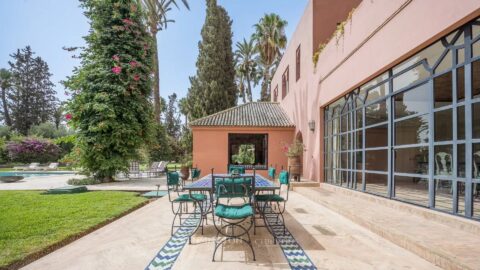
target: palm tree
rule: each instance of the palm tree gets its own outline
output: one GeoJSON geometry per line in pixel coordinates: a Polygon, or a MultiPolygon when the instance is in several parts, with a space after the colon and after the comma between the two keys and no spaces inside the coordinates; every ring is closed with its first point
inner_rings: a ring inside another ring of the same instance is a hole
{"type": "Polygon", "coordinates": [[[255,60],[255,53],[256,53],[253,39],[251,39],[247,42],[244,38],[242,42],[237,42],[236,45],[237,48],[235,52],[235,66],[236,70],[237,82],[239,86],[240,95],[243,99],[244,104],[247,96],[248,102],[252,102],[252,87],[251,85],[253,81],[254,87],[258,82],[257,77],[258,69],[257,64],[255,60]]]}
{"type": "Polygon", "coordinates": [[[2,68],[1,70],[0,68],[0,81],[1,99],[3,110],[3,117],[7,126],[12,126],[12,124],[8,109],[7,94],[8,89],[11,87],[11,76],[12,76],[11,72],[6,69],[2,68]]]}
{"type": "Polygon", "coordinates": [[[278,62],[282,55],[282,51],[286,48],[287,40],[285,33],[285,28],[288,22],[282,19],[281,19],[279,15],[272,13],[270,14],[265,14],[263,18],[260,19],[259,23],[254,25],[255,31],[253,35],[255,42],[255,47],[259,54],[260,65],[262,66],[263,81],[262,84],[261,100],[265,101],[270,100],[270,81],[271,73],[274,73],[275,66],[275,62],[278,62]]]}
{"type": "MultiPolygon", "coordinates": [[[[160,99],[160,88],[159,65],[158,59],[157,40],[156,36],[158,32],[167,28],[167,24],[174,21],[167,18],[167,13],[172,9],[172,5],[178,8],[177,1],[175,0],[141,0],[145,10],[147,23],[149,31],[153,38],[153,57],[154,79],[153,91],[154,103],[154,108],[155,120],[160,123],[161,106],[160,99]]],[[[187,9],[189,9],[189,6],[187,0],[181,0],[187,9]]]]}

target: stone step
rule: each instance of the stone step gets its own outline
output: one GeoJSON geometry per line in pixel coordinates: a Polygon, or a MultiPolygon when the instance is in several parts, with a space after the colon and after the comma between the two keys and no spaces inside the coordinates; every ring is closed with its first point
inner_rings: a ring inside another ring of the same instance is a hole
{"type": "Polygon", "coordinates": [[[410,251],[444,269],[480,269],[480,222],[473,221],[399,202],[326,184],[322,184],[319,188],[312,188],[296,187],[295,191],[316,202],[344,216],[375,233],[405,249],[410,251]]]}

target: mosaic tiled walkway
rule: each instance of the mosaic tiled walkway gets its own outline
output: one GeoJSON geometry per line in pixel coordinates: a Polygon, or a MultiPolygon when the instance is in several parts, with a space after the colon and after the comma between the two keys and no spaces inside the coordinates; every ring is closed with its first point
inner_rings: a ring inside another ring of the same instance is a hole
{"type": "MultiPolygon", "coordinates": [[[[291,269],[298,270],[302,269],[311,270],[317,269],[311,260],[289,231],[276,223],[277,218],[275,214],[267,213],[266,215],[266,219],[280,246],[291,269]]],[[[157,254],[145,269],[148,270],[160,270],[171,269],[183,249],[187,243],[190,235],[194,232],[195,227],[183,227],[178,229],[157,254]]],[[[200,221],[198,217],[193,215],[184,221],[185,226],[196,226],[200,221]]]]}

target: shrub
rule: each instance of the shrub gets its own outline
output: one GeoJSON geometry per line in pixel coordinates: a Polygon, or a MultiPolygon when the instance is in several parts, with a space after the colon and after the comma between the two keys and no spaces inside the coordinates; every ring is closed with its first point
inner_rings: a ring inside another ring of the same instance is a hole
{"type": "Polygon", "coordinates": [[[58,130],[54,123],[46,122],[44,123],[40,123],[42,124],[32,126],[29,130],[29,135],[31,136],[35,136],[45,138],[53,139],[61,137],[67,136],[69,132],[67,130],[64,125],[60,125],[58,130]]]}
{"type": "Polygon", "coordinates": [[[70,185],[93,185],[102,183],[100,180],[89,177],[80,179],[73,178],[68,180],[67,183],[70,185]]]}
{"type": "Polygon", "coordinates": [[[75,145],[75,139],[76,141],[75,135],[70,135],[66,136],[60,137],[54,140],[54,142],[60,149],[61,150],[60,155],[62,158],[71,152],[72,152],[73,149],[75,145]]]}
{"type": "Polygon", "coordinates": [[[34,162],[39,162],[43,163],[57,161],[59,157],[60,152],[60,148],[56,145],[48,141],[44,140],[30,138],[26,138],[19,142],[14,142],[12,141],[7,144],[8,155],[11,160],[15,162],[21,162],[25,163],[34,162]]]}
{"type": "Polygon", "coordinates": [[[7,140],[11,140],[10,139],[12,135],[12,132],[10,128],[11,127],[5,126],[0,126],[0,137],[7,140]]]}

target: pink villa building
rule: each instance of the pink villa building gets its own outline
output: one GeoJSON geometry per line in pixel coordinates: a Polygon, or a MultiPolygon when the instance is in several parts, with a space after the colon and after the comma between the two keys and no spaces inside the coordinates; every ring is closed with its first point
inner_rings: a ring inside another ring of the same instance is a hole
{"type": "MultiPolygon", "coordinates": [[[[282,131],[281,137],[271,135],[262,138],[269,146],[259,144],[270,158],[256,163],[260,171],[273,163],[286,166],[286,157],[276,149],[276,140],[300,139],[306,147],[303,157],[303,179],[340,186],[469,218],[480,219],[480,0],[391,0],[387,1],[331,0],[310,0],[271,82],[272,104],[275,110],[260,111],[255,117],[234,119],[227,125],[221,121],[207,123],[212,116],[192,122],[194,146],[194,163],[205,169],[213,167],[208,162],[214,160],[216,169],[225,171],[231,162],[230,156],[237,148],[229,142],[234,133],[265,134],[282,131]],[[271,125],[277,118],[274,114],[288,117],[283,126],[271,125]],[[269,118],[267,126],[257,122],[256,117],[269,118]],[[214,130],[221,131],[221,136],[211,136],[214,130]]],[[[253,108],[261,103],[252,103],[253,108]]]]}

